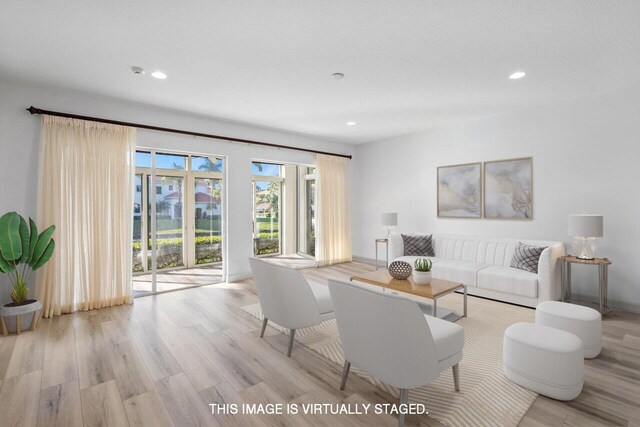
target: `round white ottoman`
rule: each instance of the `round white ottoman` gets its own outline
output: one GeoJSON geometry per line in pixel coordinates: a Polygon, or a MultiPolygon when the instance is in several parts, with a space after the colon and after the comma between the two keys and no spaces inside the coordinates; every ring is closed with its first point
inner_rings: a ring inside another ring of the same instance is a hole
{"type": "Polygon", "coordinates": [[[560,400],[571,400],[575,398],[581,393],[583,386],[583,369],[584,365],[582,341],[576,336],[568,332],[542,325],[527,323],[517,323],[508,327],[504,334],[503,353],[504,373],[508,379],[521,386],[543,395],[560,400]]]}
{"type": "Polygon", "coordinates": [[[585,358],[593,358],[599,355],[602,347],[602,323],[601,314],[597,311],[588,307],[555,301],[547,301],[538,305],[536,309],[535,319],[535,323],[567,331],[579,337],[583,341],[584,355],[585,358]]]}

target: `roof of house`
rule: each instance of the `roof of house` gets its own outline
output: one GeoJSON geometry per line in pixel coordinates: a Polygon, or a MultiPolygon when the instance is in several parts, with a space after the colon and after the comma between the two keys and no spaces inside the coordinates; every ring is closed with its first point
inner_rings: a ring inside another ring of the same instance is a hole
{"type": "Polygon", "coordinates": [[[218,201],[215,197],[203,192],[196,192],[195,195],[195,202],[198,203],[214,203],[218,201]]]}

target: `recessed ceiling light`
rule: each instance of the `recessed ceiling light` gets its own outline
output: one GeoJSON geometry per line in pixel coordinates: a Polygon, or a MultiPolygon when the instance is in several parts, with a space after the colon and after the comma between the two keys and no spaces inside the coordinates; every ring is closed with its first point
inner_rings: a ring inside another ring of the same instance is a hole
{"type": "Polygon", "coordinates": [[[155,71],[151,73],[151,76],[157,79],[166,79],[167,77],[168,76],[164,73],[160,71],[155,71]]]}
{"type": "Polygon", "coordinates": [[[331,75],[333,76],[332,77],[336,80],[342,80],[340,79],[344,78],[344,74],[342,73],[335,73],[331,75]]]}
{"type": "Polygon", "coordinates": [[[526,74],[526,73],[522,71],[518,71],[513,73],[508,77],[511,79],[519,79],[525,76],[526,74]]]}
{"type": "Polygon", "coordinates": [[[357,124],[355,121],[349,121],[345,124],[348,126],[353,126],[357,124]]]}
{"type": "Polygon", "coordinates": [[[132,66],[131,69],[134,74],[139,75],[143,75],[145,74],[145,70],[143,68],[136,66],[132,66]]]}

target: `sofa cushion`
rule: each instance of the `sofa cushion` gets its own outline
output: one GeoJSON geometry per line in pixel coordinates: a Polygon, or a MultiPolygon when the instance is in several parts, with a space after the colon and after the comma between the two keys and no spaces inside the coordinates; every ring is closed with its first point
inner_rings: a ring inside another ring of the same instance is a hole
{"type": "Polygon", "coordinates": [[[525,244],[519,241],[516,246],[511,260],[510,267],[525,270],[537,274],[540,257],[546,247],[541,247],[525,244]]]}
{"type": "Polygon", "coordinates": [[[404,250],[403,256],[435,256],[434,252],[432,239],[432,235],[408,235],[402,234],[404,250]]]}
{"type": "Polygon", "coordinates": [[[462,261],[442,260],[439,262],[433,264],[432,271],[433,277],[439,279],[462,283],[463,285],[476,286],[477,284],[477,275],[479,271],[490,266],[487,264],[462,261]]]}
{"type": "Polygon", "coordinates": [[[535,298],[538,296],[538,275],[527,271],[505,266],[491,266],[478,272],[477,285],[480,288],[528,297],[535,298]]]}

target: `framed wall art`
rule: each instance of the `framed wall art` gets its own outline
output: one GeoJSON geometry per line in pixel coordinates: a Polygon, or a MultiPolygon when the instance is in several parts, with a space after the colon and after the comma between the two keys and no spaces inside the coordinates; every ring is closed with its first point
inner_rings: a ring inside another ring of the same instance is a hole
{"type": "Polygon", "coordinates": [[[476,163],[442,166],[437,168],[437,209],[438,217],[443,218],[482,218],[481,203],[482,193],[481,189],[482,185],[482,163],[476,163]]]}
{"type": "Polygon", "coordinates": [[[529,220],[533,218],[533,161],[532,157],[484,162],[484,177],[483,181],[484,195],[484,217],[490,219],[514,219],[529,220]]]}

